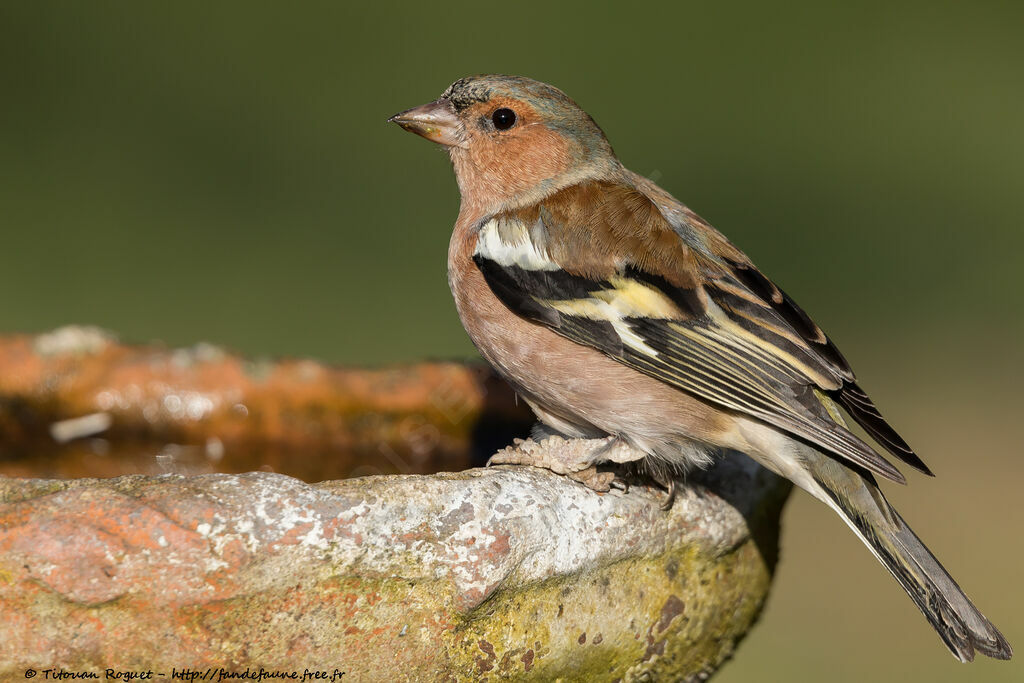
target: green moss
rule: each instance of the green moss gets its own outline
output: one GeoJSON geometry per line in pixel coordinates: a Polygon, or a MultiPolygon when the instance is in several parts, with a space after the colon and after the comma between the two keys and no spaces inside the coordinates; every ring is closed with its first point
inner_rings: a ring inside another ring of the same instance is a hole
{"type": "Polygon", "coordinates": [[[646,672],[658,680],[672,680],[715,668],[726,658],[760,612],[771,577],[753,542],[749,541],[732,552],[714,558],[689,548],[679,552],[626,560],[592,570],[580,576],[558,577],[525,587],[501,590],[478,607],[450,634],[449,659],[452,671],[473,671],[478,676],[517,677],[527,671],[539,680],[629,679],[646,672]]]}

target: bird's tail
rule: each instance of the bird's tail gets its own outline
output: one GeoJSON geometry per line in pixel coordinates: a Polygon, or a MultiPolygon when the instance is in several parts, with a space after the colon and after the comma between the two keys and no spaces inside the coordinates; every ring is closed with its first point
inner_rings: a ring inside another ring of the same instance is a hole
{"type": "Polygon", "coordinates": [[[1010,659],[1012,648],[1001,633],[974,605],[939,562],[886,500],[870,474],[860,474],[815,451],[803,459],[815,482],[821,487],[823,495],[818,496],[836,510],[906,591],[954,655],[961,661],[972,661],[976,651],[996,659],[1010,659]]]}

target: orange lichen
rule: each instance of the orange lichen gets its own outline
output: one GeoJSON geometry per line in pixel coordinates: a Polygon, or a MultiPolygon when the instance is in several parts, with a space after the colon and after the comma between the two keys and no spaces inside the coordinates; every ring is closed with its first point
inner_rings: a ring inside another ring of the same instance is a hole
{"type": "Polygon", "coordinates": [[[382,369],[333,368],[308,360],[251,362],[204,344],[189,349],[125,346],[106,339],[79,347],[41,343],[45,336],[0,336],[0,436],[10,454],[0,465],[0,475],[71,478],[133,474],[275,471],[310,481],[345,478],[351,475],[430,472],[470,467],[480,426],[482,422],[523,434],[532,420],[525,406],[516,404],[510,389],[482,367],[443,362],[382,369]],[[96,434],[86,424],[80,438],[73,438],[78,425],[69,426],[70,436],[61,431],[59,445],[52,435],[64,420],[102,414],[96,434]]]}

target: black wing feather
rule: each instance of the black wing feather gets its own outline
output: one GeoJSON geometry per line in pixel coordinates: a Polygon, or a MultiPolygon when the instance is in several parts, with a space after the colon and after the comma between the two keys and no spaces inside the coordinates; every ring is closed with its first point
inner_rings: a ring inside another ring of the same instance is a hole
{"type": "Polygon", "coordinates": [[[887,421],[864,391],[857,384],[851,367],[834,343],[788,295],[756,269],[743,264],[727,261],[733,272],[739,280],[783,317],[819,357],[826,360],[841,380],[841,387],[825,392],[847,411],[850,416],[874,439],[893,455],[924,474],[934,476],[930,469],[887,421]]]}
{"type": "Polygon", "coordinates": [[[841,390],[829,392],[830,396],[839,403],[870,436],[881,444],[891,453],[916,469],[930,476],[935,475],[905,441],[884,418],[871,400],[855,382],[845,383],[841,390]]]}

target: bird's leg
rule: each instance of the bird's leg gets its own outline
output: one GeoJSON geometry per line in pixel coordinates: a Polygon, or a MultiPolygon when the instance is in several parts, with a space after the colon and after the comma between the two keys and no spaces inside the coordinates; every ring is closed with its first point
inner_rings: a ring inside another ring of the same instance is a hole
{"type": "MultiPolygon", "coordinates": [[[[606,462],[624,463],[641,459],[647,455],[632,446],[625,437],[619,434],[606,438],[604,443],[594,450],[592,457],[593,463],[606,462]]],[[[620,472],[616,471],[609,485],[628,494],[630,483],[622,476],[620,472]]]]}
{"type": "Polygon", "coordinates": [[[629,444],[620,434],[616,434],[600,439],[594,439],[598,444],[591,454],[590,459],[592,463],[605,462],[619,462],[612,455],[616,448],[623,447],[630,448],[629,444]]]}

